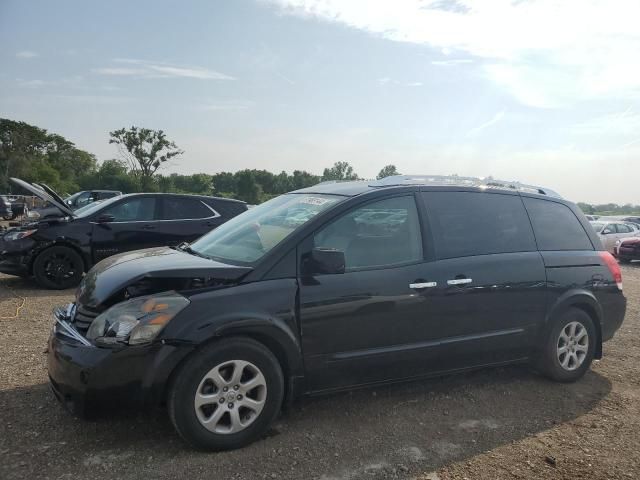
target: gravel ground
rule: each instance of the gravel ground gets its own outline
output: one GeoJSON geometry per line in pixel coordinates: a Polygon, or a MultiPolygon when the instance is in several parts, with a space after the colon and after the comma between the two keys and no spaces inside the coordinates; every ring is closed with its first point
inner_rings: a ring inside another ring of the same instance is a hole
{"type": "Polygon", "coordinates": [[[571,385],[551,383],[521,367],[503,368],[300,401],[277,421],[267,438],[236,452],[203,453],[190,450],[174,432],[164,410],[135,415],[128,413],[91,422],[75,419],[60,407],[47,388],[45,345],[52,322],[52,307],[70,301],[72,291],[53,292],[39,290],[30,282],[0,274],[0,479],[29,478],[201,478],[256,479],[266,478],[319,479],[497,479],[535,478],[544,479],[636,479],[640,460],[640,347],[635,336],[640,320],[640,264],[622,267],[629,306],[626,320],[616,337],[605,345],[604,360],[596,362],[583,380],[571,385]],[[17,317],[12,318],[24,298],[25,302],[17,317]]]}

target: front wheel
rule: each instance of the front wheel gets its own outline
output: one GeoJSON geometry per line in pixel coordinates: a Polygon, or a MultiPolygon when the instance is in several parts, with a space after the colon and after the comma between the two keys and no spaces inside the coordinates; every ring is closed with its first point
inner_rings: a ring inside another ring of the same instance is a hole
{"type": "Polygon", "coordinates": [[[168,407],[171,420],[179,434],[187,441],[196,447],[205,450],[227,450],[241,447],[254,441],[263,435],[277,415],[282,404],[284,389],[284,381],[281,367],[272,352],[263,345],[248,338],[223,339],[196,352],[176,373],[169,392],[168,407]]]}
{"type": "Polygon", "coordinates": [[[581,378],[589,368],[594,357],[597,335],[592,319],[586,312],[576,308],[570,308],[555,321],[547,338],[540,361],[543,373],[551,379],[562,382],[573,382],[581,378]]]}
{"type": "Polygon", "coordinates": [[[46,249],[37,256],[33,265],[33,274],[37,283],[44,288],[51,289],[65,289],[77,286],[81,279],[84,271],[84,263],[79,253],[69,247],[61,246],[54,246],[46,249]]]}

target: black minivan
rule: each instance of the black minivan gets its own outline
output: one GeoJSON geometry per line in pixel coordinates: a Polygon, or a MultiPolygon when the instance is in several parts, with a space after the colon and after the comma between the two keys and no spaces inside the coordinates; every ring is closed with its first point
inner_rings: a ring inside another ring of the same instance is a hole
{"type": "Polygon", "coordinates": [[[261,437],[285,403],[298,396],[525,361],[551,378],[566,383],[580,378],[623,322],[626,306],[620,269],[575,205],[542,188],[468,178],[395,176],[380,181],[321,184],[278,197],[245,212],[187,246],[149,249],[113,256],[99,263],[85,276],[77,292],[75,302],[54,312],[57,320],[49,342],[48,365],[52,389],[65,406],[80,415],[90,416],[111,407],[166,405],[175,428],[190,444],[203,449],[234,449],[261,437]]]}
{"type": "Polygon", "coordinates": [[[33,185],[19,179],[11,178],[13,183],[30,192],[52,205],[60,213],[9,230],[0,236],[0,272],[24,277],[33,276],[40,286],[51,289],[64,289],[78,285],[84,272],[101,260],[115,254],[156,246],[173,246],[196,239],[248,209],[246,203],[238,200],[205,196],[161,193],[146,193],[115,196],[102,201],[96,201],[74,211],[55,192],[45,185],[33,185]]]}

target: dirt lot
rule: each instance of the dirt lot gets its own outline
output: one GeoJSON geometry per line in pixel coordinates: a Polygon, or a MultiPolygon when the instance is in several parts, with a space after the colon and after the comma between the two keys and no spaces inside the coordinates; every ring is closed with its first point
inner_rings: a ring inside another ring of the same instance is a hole
{"type": "Polygon", "coordinates": [[[606,344],[604,357],[582,381],[571,385],[553,384],[518,366],[300,401],[287,415],[280,418],[267,438],[239,451],[207,454],[189,450],[173,430],[165,413],[159,410],[139,415],[126,415],[90,422],[74,419],[58,405],[47,387],[44,349],[52,321],[50,313],[53,307],[71,300],[72,292],[40,291],[31,282],[0,275],[0,399],[0,478],[200,478],[255,479],[268,478],[321,479],[400,478],[425,480],[522,478],[567,479],[616,479],[637,478],[640,465],[640,346],[636,336],[640,322],[640,265],[623,267],[626,294],[630,302],[627,318],[615,339],[606,344]],[[16,318],[12,318],[24,297],[25,303],[16,318]]]}

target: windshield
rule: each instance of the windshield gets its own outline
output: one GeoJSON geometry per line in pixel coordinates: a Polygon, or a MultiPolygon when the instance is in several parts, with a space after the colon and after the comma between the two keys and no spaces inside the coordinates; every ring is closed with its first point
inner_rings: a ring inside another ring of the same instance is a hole
{"type": "Polygon", "coordinates": [[[81,207],[74,211],[75,216],[81,216],[87,212],[91,212],[98,209],[93,207],[96,207],[104,201],[98,200],[81,207]]]}
{"type": "Polygon", "coordinates": [[[230,220],[199,239],[191,245],[191,249],[198,254],[217,260],[225,262],[249,264],[257,261],[292,233],[320,213],[344,199],[340,196],[316,194],[301,195],[297,194],[287,194],[275,198],[253,208],[230,220]]]}
{"type": "Polygon", "coordinates": [[[78,209],[74,212],[74,216],[81,218],[84,218],[91,215],[100,209],[114,203],[124,197],[118,196],[102,201],[98,201],[90,203],[78,209]]]}
{"type": "Polygon", "coordinates": [[[596,232],[600,232],[604,227],[607,224],[603,222],[590,222],[591,226],[593,227],[596,232]]]}
{"type": "Polygon", "coordinates": [[[67,204],[69,203],[67,202],[72,202],[72,204],[74,200],[84,192],[78,192],[64,199],[67,204]]]}

